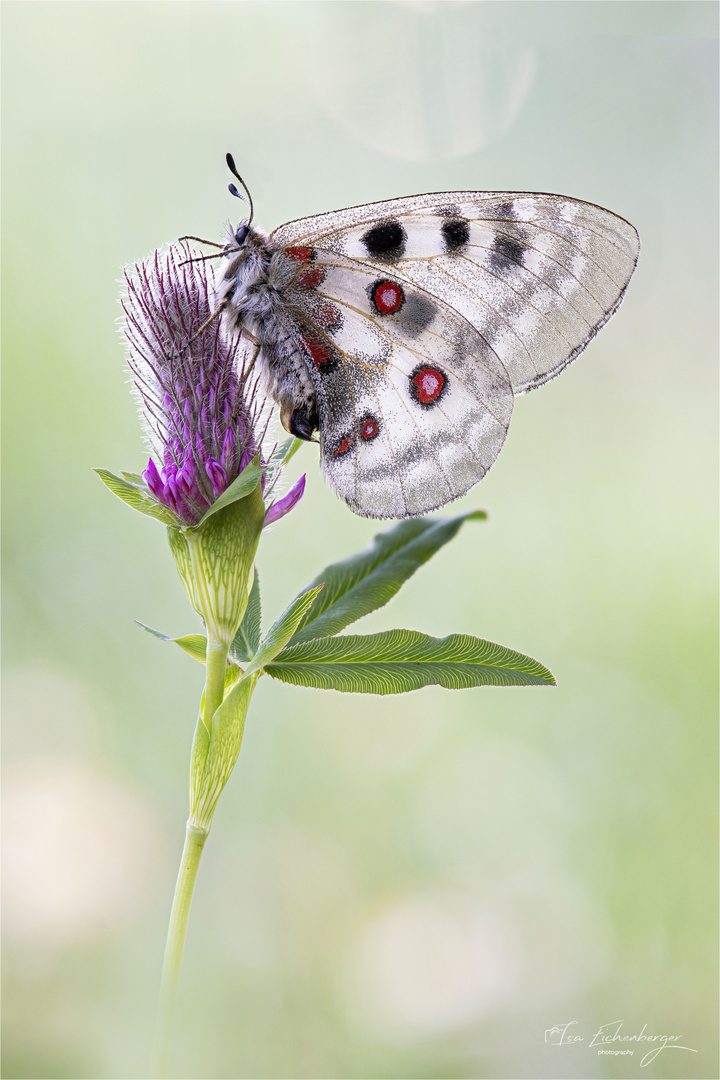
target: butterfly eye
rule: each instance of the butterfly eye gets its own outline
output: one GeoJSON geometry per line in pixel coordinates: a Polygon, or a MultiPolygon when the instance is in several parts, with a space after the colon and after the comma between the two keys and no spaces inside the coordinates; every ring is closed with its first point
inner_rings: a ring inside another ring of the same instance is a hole
{"type": "Polygon", "coordinates": [[[235,239],[238,246],[242,246],[245,242],[249,231],[248,225],[243,223],[238,226],[235,233],[235,239]]]}

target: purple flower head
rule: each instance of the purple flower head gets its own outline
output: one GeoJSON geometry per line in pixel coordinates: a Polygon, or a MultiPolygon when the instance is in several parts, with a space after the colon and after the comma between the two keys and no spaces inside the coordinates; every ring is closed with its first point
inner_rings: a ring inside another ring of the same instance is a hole
{"type": "Polygon", "coordinates": [[[259,391],[259,380],[252,370],[252,355],[239,337],[229,338],[218,316],[201,329],[216,310],[214,272],[208,262],[186,262],[192,256],[189,247],[172,245],[167,252],[158,252],[126,273],[127,293],[122,302],[125,315],[123,330],[128,343],[128,362],[151,455],[142,476],[151,492],[186,524],[196,525],[210,506],[256,455],[260,454],[268,419],[265,398],[259,391]]]}

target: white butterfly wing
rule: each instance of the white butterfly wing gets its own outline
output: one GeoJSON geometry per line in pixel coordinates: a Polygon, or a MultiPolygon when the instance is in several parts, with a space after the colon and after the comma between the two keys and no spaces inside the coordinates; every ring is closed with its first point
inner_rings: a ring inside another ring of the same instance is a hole
{"type": "Polygon", "coordinates": [[[551,194],[444,192],[363,205],[288,223],[272,233],[273,242],[283,247],[312,248],[320,259],[333,255],[359,261],[389,273],[393,280],[418,287],[418,294],[430,294],[465,318],[478,332],[506,369],[515,395],[533,389],[559,374],[582,350],[619,305],[639,256],[639,241],[635,229],[623,219],[593,204],[551,194]]]}
{"type": "Polygon", "coordinates": [[[464,494],[482,478],[501,450],[511,415],[513,395],[508,376],[495,352],[471,325],[441,300],[408,283],[402,285],[362,263],[318,250],[284,297],[296,312],[297,340],[315,380],[319,411],[322,468],[329,484],[356,512],[373,517],[403,517],[426,513],[464,494]]]}

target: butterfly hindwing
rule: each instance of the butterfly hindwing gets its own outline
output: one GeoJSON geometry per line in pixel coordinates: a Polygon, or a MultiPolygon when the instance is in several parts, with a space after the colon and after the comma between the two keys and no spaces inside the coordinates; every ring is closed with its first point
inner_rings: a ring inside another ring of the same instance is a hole
{"type": "MultiPolygon", "coordinates": [[[[440,298],[397,278],[391,269],[379,273],[364,262],[317,249],[301,249],[307,258],[285,298],[296,313],[297,342],[307,357],[317,388],[322,467],[330,486],[358,512],[373,517],[402,517],[428,512],[460,496],[481,479],[501,450],[511,415],[513,394],[504,365],[479,332],[440,298]]],[[[297,247],[288,256],[299,259],[297,247]]]]}
{"type": "Polygon", "coordinates": [[[319,261],[343,258],[389,272],[395,280],[443,302],[474,326],[506,369],[515,394],[526,392],[554,377],[578,355],[619,304],[638,258],[639,244],[634,228],[621,218],[593,204],[554,195],[517,193],[445,192],[365,205],[288,223],[272,233],[274,244],[312,249],[319,261]]]}

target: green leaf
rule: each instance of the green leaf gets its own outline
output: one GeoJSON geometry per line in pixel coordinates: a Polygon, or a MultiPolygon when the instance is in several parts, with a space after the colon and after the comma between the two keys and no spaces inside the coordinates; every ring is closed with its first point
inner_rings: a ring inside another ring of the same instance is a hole
{"type": "MultiPolygon", "coordinates": [[[[156,519],[167,525],[177,526],[178,518],[169,508],[165,507],[149,492],[144,484],[131,482],[116,476],[105,469],[93,469],[111,492],[128,505],[139,512],[156,519]]],[[[132,477],[136,474],[125,474],[132,477]]]]}
{"type": "Polygon", "coordinates": [[[235,662],[242,665],[248,662],[257,651],[261,638],[261,600],[257,567],[255,567],[254,578],[243,620],[230,648],[230,658],[235,662]]]}
{"type": "Polygon", "coordinates": [[[303,444],[304,441],[292,436],[276,447],[270,458],[269,465],[280,465],[284,467],[298,451],[303,444]]]}
{"type": "Polygon", "coordinates": [[[464,634],[454,634],[440,640],[415,631],[394,630],[372,635],[323,638],[288,647],[273,661],[265,665],[266,673],[284,682],[302,686],[358,693],[397,694],[434,684],[453,690],[484,685],[556,685],[552,673],[537,661],[511,649],[464,634]]]}
{"type": "Polygon", "coordinates": [[[324,582],[326,589],[301,624],[291,643],[293,645],[316,638],[334,635],[356,620],[387,603],[418,568],[454,537],[466,520],[484,520],[487,516],[483,510],[469,512],[450,519],[407,519],[386,532],[376,535],[368,548],[342,561],[326,567],[314,580],[308,588],[324,582]]]}
{"type": "Polygon", "coordinates": [[[193,571],[192,558],[189,546],[184,529],[177,527],[168,527],[167,536],[171,552],[173,556],[179,576],[185,588],[193,608],[203,617],[193,571]]]}
{"type": "Polygon", "coordinates": [[[285,467],[300,447],[304,441],[291,436],[281,444],[276,446],[266,466],[266,479],[264,493],[265,500],[270,502],[269,498],[282,474],[285,467]]]}
{"type": "Polygon", "coordinates": [[[247,465],[239,475],[215,501],[206,512],[196,527],[197,529],[219,510],[250,494],[257,486],[264,470],[257,464],[256,460],[247,465]]]}
{"type": "Polygon", "coordinates": [[[207,640],[205,636],[200,634],[192,634],[179,637],[170,637],[160,632],[137,620],[134,620],[137,624],[149,633],[157,638],[166,642],[175,643],[189,655],[194,659],[204,664],[206,659],[207,640]]]}
{"type": "Polygon", "coordinates": [[[282,650],[290,639],[298,625],[315,600],[317,596],[324,587],[320,584],[295,599],[273,625],[248,666],[245,670],[244,679],[260,670],[282,650]]]}
{"type": "Polygon", "coordinates": [[[265,517],[265,508],[260,484],[256,482],[250,493],[225,506],[195,527],[182,530],[183,538],[188,548],[192,593],[186,579],[186,560],[173,550],[178,568],[192,601],[202,615],[210,641],[221,641],[230,646],[243,619],[254,578],[254,559],[265,517]]]}
{"type": "MultiPolygon", "coordinates": [[[[207,732],[201,717],[197,724],[191,763],[191,809],[190,824],[209,830],[218,799],[235,765],[241,745],[247,709],[258,675],[256,674],[248,680],[242,679],[231,690],[227,690],[230,679],[226,680],[226,691],[223,701],[213,716],[211,733],[207,732]]],[[[239,672],[236,668],[232,678],[239,678],[239,672]]]]}
{"type": "Polygon", "coordinates": [[[204,664],[206,659],[207,640],[204,635],[198,634],[191,634],[172,639],[178,646],[194,659],[204,664]]]}

